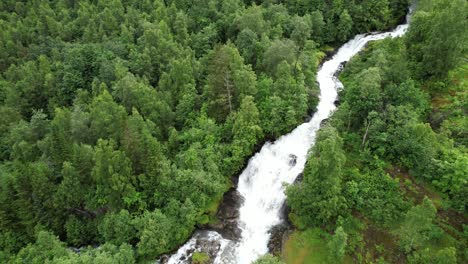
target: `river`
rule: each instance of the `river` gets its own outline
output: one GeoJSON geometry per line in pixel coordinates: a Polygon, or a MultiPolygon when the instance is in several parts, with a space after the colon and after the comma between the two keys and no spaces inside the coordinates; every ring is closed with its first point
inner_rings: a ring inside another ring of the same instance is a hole
{"type": "Polygon", "coordinates": [[[238,225],[241,230],[241,236],[240,241],[232,241],[224,238],[218,233],[214,231],[197,231],[188,242],[169,258],[168,264],[189,263],[189,259],[193,252],[199,250],[199,245],[198,241],[202,240],[209,243],[216,243],[218,249],[214,260],[214,264],[249,264],[268,252],[267,244],[270,238],[269,230],[283,221],[281,213],[281,209],[286,199],[284,192],[284,183],[291,184],[303,170],[307,159],[308,150],[313,146],[316,134],[323,120],[327,119],[336,108],[334,103],[337,99],[339,89],[343,88],[342,84],[336,77],[341,69],[341,65],[349,60],[366,46],[367,42],[391,37],[401,37],[406,31],[408,27],[408,23],[400,25],[391,32],[364,34],[356,35],[353,39],[343,45],[332,58],[324,62],[317,74],[320,91],[320,99],[317,110],[309,121],[300,125],[290,133],[282,136],[272,143],[268,141],[249,161],[247,166],[240,176],[237,191],[244,197],[244,203],[240,206],[238,225]]]}

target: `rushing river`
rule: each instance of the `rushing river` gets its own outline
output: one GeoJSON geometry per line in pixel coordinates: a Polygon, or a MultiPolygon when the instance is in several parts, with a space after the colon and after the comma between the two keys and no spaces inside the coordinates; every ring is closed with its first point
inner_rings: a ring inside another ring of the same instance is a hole
{"type": "Polygon", "coordinates": [[[249,264],[268,252],[267,244],[270,238],[269,230],[282,222],[281,210],[286,198],[284,192],[284,183],[293,183],[298,175],[303,171],[307,158],[308,151],[314,144],[316,134],[322,121],[330,116],[336,107],[334,103],[337,98],[337,93],[344,85],[335,77],[340,70],[343,63],[348,61],[363,48],[369,41],[402,36],[408,28],[408,24],[404,24],[389,32],[358,35],[342,46],[332,58],[323,63],[317,74],[317,79],[320,89],[320,100],[315,113],[309,122],[300,125],[290,133],[279,138],[273,143],[267,142],[257,154],[250,159],[248,165],[239,177],[239,181],[237,189],[244,199],[244,203],[240,206],[238,225],[242,231],[240,241],[232,241],[225,239],[215,231],[197,231],[188,242],[170,257],[168,264],[187,263],[193,251],[198,250],[197,241],[202,240],[210,242],[216,241],[220,246],[214,264],[249,264]]]}

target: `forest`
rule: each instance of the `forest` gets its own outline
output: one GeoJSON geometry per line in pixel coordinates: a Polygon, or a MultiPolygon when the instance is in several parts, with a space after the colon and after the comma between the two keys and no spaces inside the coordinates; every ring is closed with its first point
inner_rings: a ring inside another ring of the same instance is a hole
{"type": "Polygon", "coordinates": [[[309,156],[302,182],[288,187],[288,202],[292,209],[290,217],[295,226],[300,230],[291,241],[292,255],[299,251],[294,240],[302,240],[312,248],[314,239],[321,241],[324,248],[320,256],[315,256],[314,260],[321,258],[328,263],[445,263],[464,263],[468,261],[467,210],[468,188],[467,117],[468,66],[467,59],[467,1],[436,1],[426,0],[417,2],[417,10],[412,16],[409,30],[405,37],[374,42],[346,65],[340,76],[345,88],[340,93],[340,105],[328,123],[321,129],[314,147],[309,156]]]}
{"type": "MultiPolygon", "coordinates": [[[[175,250],[189,238],[195,228],[211,222],[222,198],[247,161],[265,141],[275,139],[302,123],[316,108],[319,92],[314,76],[324,57],[357,33],[386,30],[403,21],[409,5],[408,0],[228,0],[38,0],[24,1],[2,0],[0,9],[0,263],[139,263],[152,261],[175,250]]],[[[305,169],[303,182],[287,187],[289,216],[297,231],[292,236],[318,237],[324,246],[328,263],[462,263],[468,260],[466,218],[468,168],[466,104],[467,48],[467,3],[463,0],[420,0],[407,37],[373,43],[364,52],[347,64],[340,77],[345,85],[338,110],[320,132],[305,169]]],[[[281,263],[275,256],[266,256],[260,263],[281,263]]]]}

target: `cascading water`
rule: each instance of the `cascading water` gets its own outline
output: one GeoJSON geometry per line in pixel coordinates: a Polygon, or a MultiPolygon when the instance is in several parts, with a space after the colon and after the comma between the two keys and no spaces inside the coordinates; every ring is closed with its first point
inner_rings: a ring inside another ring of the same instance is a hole
{"type": "Polygon", "coordinates": [[[237,190],[244,198],[244,202],[240,209],[238,224],[242,231],[240,242],[235,242],[222,238],[217,232],[211,231],[196,232],[192,238],[169,259],[168,264],[186,263],[193,252],[197,250],[197,241],[202,240],[210,242],[216,239],[219,243],[219,250],[214,263],[219,264],[249,264],[269,251],[267,247],[270,236],[269,231],[272,227],[281,223],[281,208],[285,202],[284,183],[291,184],[303,170],[307,159],[307,153],[314,143],[316,134],[322,121],[330,116],[336,107],[334,103],[337,98],[337,90],[343,87],[341,83],[335,76],[339,72],[341,64],[348,61],[364,47],[369,41],[402,36],[408,28],[408,24],[398,26],[393,32],[365,34],[358,35],[342,46],[334,56],[323,64],[317,74],[317,79],[320,89],[320,99],[316,112],[310,121],[299,126],[290,133],[281,137],[273,143],[267,142],[257,154],[250,159],[246,168],[239,177],[237,190]]]}

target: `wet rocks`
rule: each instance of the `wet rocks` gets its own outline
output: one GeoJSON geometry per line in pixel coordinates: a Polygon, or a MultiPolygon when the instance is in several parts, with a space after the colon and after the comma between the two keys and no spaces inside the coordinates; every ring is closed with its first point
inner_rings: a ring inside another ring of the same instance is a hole
{"type": "Polygon", "coordinates": [[[231,240],[239,240],[241,233],[241,231],[237,224],[237,221],[239,217],[239,208],[243,202],[243,198],[236,189],[232,188],[224,195],[223,200],[216,214],[217,221],[214,223],[208,223],[205,228],[217,231],[224,237],[231,240]]]}
{"type": "Polygon", "coordinates": [[[347,62],[345,61],[346,62],[341,62],[338,67],[338,69],[334,72],[333,76],[337,78],[338,78],[339,75],[346,65],[347,62]]]}
{"type": "Polygon", "coordinates": [[[276,256],[280,256],[282,251],[282,249],[292,229],[291,225],[289,223],[285,222],[285,223],[275,226],[269,231],[271,235],[270,239],[268,243],[268,249],[270,254],[272,254],[276,256]]]}
{"type": "Polygon", "coordinates": [[[329,119],[327,118],[326,118],[322,120],[320,124],[320,127],[322,127],[326,125],[328,123],[329,119]]]}
{"type": "Polygon", "coordinates": [[[165,254],[161,256],[156,262],[158,264],[163,263],[161,264],[167,263],[170,257],[170,256],[165,254]]]}
{"type": "Polygon", "coordinates": [[[294,166],[296,165],[297,161],[297,156],[293,154],[289,154],[289,166],[293,167],[294,166]]]}
{"type": "MultiPolygon", "coordinates": [[[[211,264],[216,257],[221,247],[221,243],[217,240],[199,239],[196,244],[197,252],[202,252],[202,253],[198,255],[204,255],[208,256],[208,259],[206,259],[201,263],[206,264],[211,264]]],[[[193,259],[193,254],[192,257],[192,263],[194,262],[193,259]]]]}
{"type": "Polygon", "coordinates": [[[334,105],[338,107],[341,103],[340,99],[338,98],[334,101],[334,105]]]}
{"type": "Polygon", "coordinates": [[[303,172],[299,173],[295,180],[293,184],[296,184],[302,181],[303,179],[303,172]]]}

